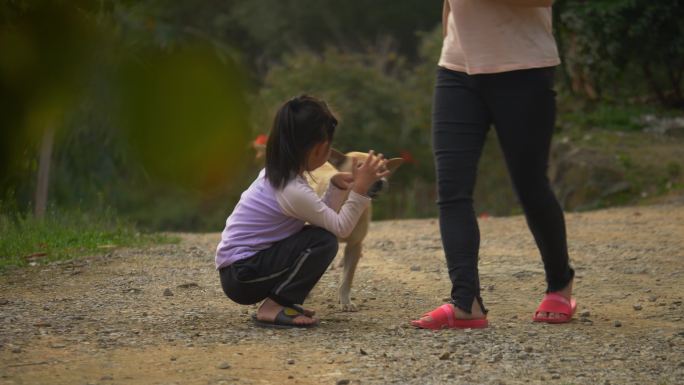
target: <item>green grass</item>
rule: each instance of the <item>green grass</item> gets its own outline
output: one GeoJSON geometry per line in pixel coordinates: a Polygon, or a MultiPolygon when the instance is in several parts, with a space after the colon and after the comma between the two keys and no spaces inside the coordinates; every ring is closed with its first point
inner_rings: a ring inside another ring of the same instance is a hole
{"type": "Polygon", "coordinates": [[[579,127],[592,128],[599,128],[611,131],[636,131],[640,130],[642,126],[637,120],[645,111],[637,108],[626,109],[602,104],[596,107],[587,111],[577,111],[568,113],[561,117],[566,122],[579,127]]]}
{"type": "Polygon", "coordinates": [[[613,103],[605,101],[586,102],[579,103],[562,97],[558,102],[558,112],[557,123],[564,128],[574,128],[584,131],[598,129],[608,131],[637,132],[643,129],[644,125],[640,120],[646,115],[653,115],[661,117],[681,116],[681,110],[675,109],[667,109],[657,106],[645,104],[613,103]]]}
{"type": "Polygon", "coordinates": [[[142,246],[161,243],[171,243],[178,242],[177,238],[156,234],[145,234],[138,231],[135,226],[118,218],[112,212],[108,212],[50,211],[43,220],[36,220],[32,216],[12,214],[0,214],[0,272],[12,266],[26,266],[33,263],[39,264],[59,260],[70,259],[84,255],[103,254],[114,248],[126,246],[142,246]]]}

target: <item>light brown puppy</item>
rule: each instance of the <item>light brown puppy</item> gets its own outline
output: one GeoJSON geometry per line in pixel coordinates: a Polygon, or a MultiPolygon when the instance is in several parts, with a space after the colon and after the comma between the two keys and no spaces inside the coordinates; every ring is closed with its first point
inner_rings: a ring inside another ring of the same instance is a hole
{"type": "MultiPolygon", "coordinates": [[[[343,268],[342,277],[339,287],[339,300],[343,311],[358,311],[357,307],[351,300],[351,286],[358,263],[362,255],[362,244],[367,234],[371,220],[372,204],[363,212],[357,224],[348,237],[339,241],[346,242],[342,264],[343,268]]],[[[319,196],[323,195],[327,189],[332,176],[339,172],[352,172],[353,159],[357,159],[357,164],[361,164],[368,157],[368,153],[354,152],[344,154],[333,149],[329,161],[319,168],[311,172],[307,177],[309,183],[319,196]]],[[[368,195],[373,197],[380,193],[388,184],[386,178],[382,178],[369,189],[368,195]]],[[[387,161],[387,168],[392,174],[403,162],[403,158],[394,158],[387,161]]]]}

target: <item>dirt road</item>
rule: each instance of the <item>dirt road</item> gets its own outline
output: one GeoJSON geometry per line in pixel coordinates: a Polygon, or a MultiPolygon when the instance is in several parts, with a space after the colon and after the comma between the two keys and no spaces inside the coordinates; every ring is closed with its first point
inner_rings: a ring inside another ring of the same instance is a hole
{"type": "Polygon", "coordinates": [[[373,223],[353,289],[359,313],[340,312],[335,295],[340,269],[328,271],[306,305],[317,309],[323,321],[318,329],[277,331],[255,328],[249,321],[254,308],[235,305],[223,296],[213,264],[213,252],[219,234],[182,234],[182,243],[145,249],[123,249],[66,263],[15,270],[0,276],[0,384],[510,384],[683,384],[684,378],[684,204],[614,209],[567,215],[570,251],[577,272],[576,289],[579,310],[571,324],[555,326],[531,323],[531,317],[544,289],[543,269],[535,246],[522,217],[481,219],[482,246],[480,266],[485,304],[490,308],[490,329],[434,332],[412,329],[407,321],[442,303],[450,291],[436,220],[385,221],[373,223]]]}

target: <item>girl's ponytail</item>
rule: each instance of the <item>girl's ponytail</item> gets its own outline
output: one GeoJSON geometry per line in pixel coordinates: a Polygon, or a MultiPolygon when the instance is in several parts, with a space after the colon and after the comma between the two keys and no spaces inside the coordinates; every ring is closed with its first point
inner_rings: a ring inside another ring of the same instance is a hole
{"type": "Polygon", "coordinates": [[[306,95],[294,98],[283,104],[276,113],[267,144],[266,151],[266,177],[274,188],[281,189],[304,168],[309,151],[317,144],[326,141],[332,142],[337,120],[324,102],[306,95]]]}

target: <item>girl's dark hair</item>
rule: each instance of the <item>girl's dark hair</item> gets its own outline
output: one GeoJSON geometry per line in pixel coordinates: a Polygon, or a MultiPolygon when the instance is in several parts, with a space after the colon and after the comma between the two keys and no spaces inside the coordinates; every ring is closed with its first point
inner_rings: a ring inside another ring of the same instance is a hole
{"type": "Polygon", "coordinates": [[[307,95],[303,95],[294,98],[283,104],[277,112],[269,135],[266,147],[266,178],[274,188],[281,189],[302,170],[306,163],[307,157],[311,149],[317,144],[325,141],[332,142],[337,120],[328,107],[325,102],[307,95]]]}

